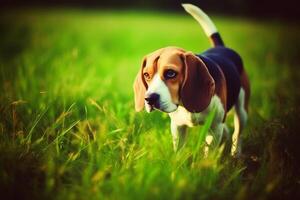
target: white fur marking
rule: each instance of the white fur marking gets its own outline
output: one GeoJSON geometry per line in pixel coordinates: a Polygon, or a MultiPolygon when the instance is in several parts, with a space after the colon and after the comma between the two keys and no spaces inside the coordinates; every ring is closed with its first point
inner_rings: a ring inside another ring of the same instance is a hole
{"type": "Polygon", "coordinates": [[[178,126],[171,121],[171,131],[173,139],[173,148],[175,152],[185,144],[186,132],[186,126],[178,126]]]}
{"type": "Polygon", "coordinates": [[[203,111],[199,113],[192,113],[187,110],[182,106],[178,106],[177,110],[169,114],[170,117],[172,122],[179,126],[186,125],[190,127],[201,124],[203,123],[206,117],[213,108],[216,107],[216,113],[215,118],[213,123],[221,123],[223,120],[225,112],[224,109],[223,104],[222,104],[220,99],[218,96],[214,95],[212,98],[210,103],[207,108],[203,111]]]}
{"type": "Polygon", "coordinates": [[[233,155],[240,156],[240,155],[242,152],[242,147],[240,135],[242,130],[246,124],[247,118],[247,113],[244,106],[245,102],[245,92],[243,88],[241,88],[238,99],[237,103],[235,105],[234,125],[234,132],[232,136],[232,143],[231,154],[233,155]]]}
{"type": "Polygon", "coordinates": [[[208,146],[209,145],[211,144],[213,140],[213,136],[211,135],[207,135],[205,139],[205,140],[208,146]]]}
{"type": "MultiPolygon", "coordinates": [[[[175,111],[177,109],[177,105],[172,102],[171,95],[168,88],[164,82],[163,82],[158,74],[155,74],[150,84],[149,85],[148,89],[146,92],[146,96],[152,93],[156,93],[156,94],[160,95],[160,102],[159,100],[160,110],[161,110],[168,113],[171,112],[175,111]]],[[[150,106],[145,102],[146,109],[148,112],[151,111],[151,106],[150,106]],[[149,111],[147,110],[148,108],[149,110],[149,111]]]]}
{"type": "Polygon", "coordinates": [[[147,103],[146,104],[146,100],[145,103],[144,103],[146,111],[149,113],[151,112],[153,108],[147,103]]]}
{"type": "Polygon", "coordinates": [[[182,5],[186,11],[187,12],[195,18],[197,22],[201,25],[204,30],[204,31],[208,37],[212,35],[214,33],[218,32],[217,29],[214,24],[208,16],[199,8],[191,4],[182,4],[182,5]]]}

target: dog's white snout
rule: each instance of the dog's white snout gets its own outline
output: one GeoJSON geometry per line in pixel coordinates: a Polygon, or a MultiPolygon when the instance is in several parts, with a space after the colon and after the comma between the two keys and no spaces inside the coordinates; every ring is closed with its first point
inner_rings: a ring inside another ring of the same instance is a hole
{"type": "Polygon", "coordinates": [[[156,74],[149,85],[148,89],[145,95],[145,100],[146,110],[151,111],[153,107],[165,112],[171,112],[176,110],[177,109],[177,105],[175,105],[172,101],[170,93],[168,88],[158,74],[156,74]]]}

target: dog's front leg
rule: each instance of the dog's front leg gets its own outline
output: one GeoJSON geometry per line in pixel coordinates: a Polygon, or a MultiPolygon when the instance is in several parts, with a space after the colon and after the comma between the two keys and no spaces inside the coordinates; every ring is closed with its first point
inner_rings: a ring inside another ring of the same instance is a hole
{"type": "Polygon", "coordinates": [[[187,126],[185,125],[177,126],[179,125],[175,124],[171,119],[171,130],[173,141],[173,148],[175,152],[179,150],[184,144],[185,142],[187,126]]]}

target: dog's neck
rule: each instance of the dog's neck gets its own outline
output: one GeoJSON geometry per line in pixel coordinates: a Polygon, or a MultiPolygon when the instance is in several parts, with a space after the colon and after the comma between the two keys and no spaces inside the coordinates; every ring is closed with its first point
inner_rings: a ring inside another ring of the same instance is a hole
{"type": "Polygon", "coordinates": [[[211,111],[215,108],[216,110],[215,120],[220,121],[222,121],[224,117],[225,113],[224,108],[220,99],[216,94],[215,96],[213,96],[210,103],[206,109],[199,113],[193,113],[188,111],[183,105],[179,105],[176,111],[169,113],[172,122],[179,126],[183,126],[185,125],[191,127],[204,123],[206,118],[211,111]]]}

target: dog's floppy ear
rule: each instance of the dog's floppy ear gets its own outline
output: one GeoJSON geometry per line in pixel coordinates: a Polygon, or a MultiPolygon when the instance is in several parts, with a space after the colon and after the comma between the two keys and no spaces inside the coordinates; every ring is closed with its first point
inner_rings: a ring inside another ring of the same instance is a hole
{"type": "Polygon", "coordinates": [[[146,66],[146,65],[148,61],[148,65],[152,65],[153,66],[157,64],[157,61],[161,53],[164,49],[164,48],[160,49],[159,49],[144,57],[142,63],[141,67],[135,79],[134,85],[135,103],[135,110],[138,112],[142,110],[144,106],[144,100],[146,91],[148,87],[143,75],[143,70],[146,66]]]}
{"type": "Polygon", "coordinates": [[[215,83],[213,79],[203,61],[191,53],[186,53],[182,55],[184,66],[184,70],[185,76],[182,85],[180,93],[181,99],[183,105],[188,111],[193,112],[200,112],[204,110],[209,104],[213,95],[215,87],[215,83]]]}
{"type": "Polygon", "coordinates": [[[135,79],[134,83],[134,87],[135,103],[135,110],[138,112],[142,110],[144,106],[144,101],[146,89],[147,85],[144,79],[143,72],[143,68],[145,67],[147,60],[147,58],[145,57],[142,62],[142,65],[135,79]]]}

